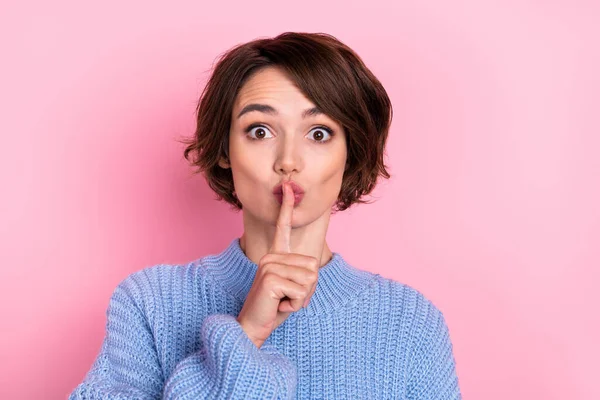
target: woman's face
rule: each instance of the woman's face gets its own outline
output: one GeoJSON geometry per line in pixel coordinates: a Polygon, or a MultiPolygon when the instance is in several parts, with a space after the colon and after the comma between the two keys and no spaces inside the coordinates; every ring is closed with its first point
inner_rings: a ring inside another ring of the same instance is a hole
{"type": "Polygon", "coordinates": [[[275,67],[267,67],[254,74],[240,89],[233,108],[229,141],[229,164],[223,159],[219,164],[223,167],[231,167],[236,195],[242,204],[245,215],[257,221],[274,225],[279,212],[280,204],[273,192],[274,187],[289,178],[304,189],[303,199],[293,210],[293,227],[303,226],[330,212],[340,192],[347,154],[345,133],[339,124],[315,108],[314,104],[288,79],[282,70],[275,67]]]}

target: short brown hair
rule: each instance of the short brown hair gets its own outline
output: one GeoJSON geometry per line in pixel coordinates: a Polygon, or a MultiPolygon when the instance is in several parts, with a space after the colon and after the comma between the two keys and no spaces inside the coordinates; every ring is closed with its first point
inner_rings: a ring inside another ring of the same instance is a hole
{"type": "Polygon", "coordinates": [[[232,169],[223,169],[217,164],[222,157],[228,158],[229,137],[232,109],[239,90],[252,74],[267,66],[276,66],[282,69],[302,92],[322,111],[341,125],[346,135],[347,151],[347,166],[334,212],[345,210],[354,203],[370,203],[360,198],[373,190],[379,175],[389,180],[390,176],[383,161],[385,145],[393,114],[390,100],[383,86],[354,51],[334,37],[324,33],[309,33],[285,32],[273,38],[261,38],[235,46],[220,56],[209,80],[202,92],[197,107],[197,125],[193,138],[183,141],[187,145],[183,155],[193,165],[198,167],[198,172],[203,172],[209,186],[217,195],[217,199],[232,204],[234,209],[241,210],[243,206],[234,193],[232,169]]]}

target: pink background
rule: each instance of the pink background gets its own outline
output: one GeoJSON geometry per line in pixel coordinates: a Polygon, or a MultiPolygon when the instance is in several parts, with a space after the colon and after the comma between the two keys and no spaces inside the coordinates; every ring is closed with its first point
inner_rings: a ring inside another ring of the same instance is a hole
{"type": "Polygon", "coordinates": [[[333,217],[328,238],[331,247],[357,266],[412,285],[427,295],[444,312],[452,335],[460,383],[465,399],[598,399],[600,305],[600,114],[600,7],[592,1],[400,1],[208,2],[188,1],[170,5],[110,0],[92,5],[74,1],[34,1],[2,6],[0,30],[2,104],[1,215],[2,265],[0,279],[0,399],[64,399],[90,369],[105,333],[105,312],[114,287],[131,272],[159,263],[188,261],[220,250],[242,232],[241,215],[218,203],[200,175],[193,176],[176,139],[192,134],[196,100],[216,56],[238,43],[291,30],[330,32],[356,50],[386,87],[396,110],[387,152],[392,179],[377,187],[374,204],[359,206],[333,217]]]}

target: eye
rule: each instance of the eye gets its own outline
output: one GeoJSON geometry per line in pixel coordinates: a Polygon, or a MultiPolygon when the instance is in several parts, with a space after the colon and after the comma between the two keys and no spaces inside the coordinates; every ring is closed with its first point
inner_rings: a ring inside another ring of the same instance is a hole
{"type": "Polygon", "coordinates": [[[314,132],[314,137],[315,137],[314,141],[321,144],[321,143],[325,143],[331,140],[331,138],[333,135],[333,130],[325,126],[319,126],[314,128],[309,132],[314,132]],[[324,139],[325,135],[329,135],[330,139],[324,139]]]}
{"type": "Polygon", "coordinates": [[[268,133],[270,133],[269,129],[262,125],[256,124],[252,124],[245,129],[246,135],[247,136],[252,140],[261,140],[265,138],[268,133]],[[253,137],[252,135],[253,131],[255,136],[253,137]]]}
{"type": "MultiPolygon", "coordinates": [[[[268,127],[261,124],[251,124],[244,130],[248,138],[252,140],[262,140],[266,138],[270,138],[274,136],[267,136],[271,133],[268,127]]],[[[332,129],[325,126],[317,126],[311,130],[315,139],[310,139],[320,144],[328,142],[334,134],[332,129]],[[330,135],[328,139],[326,139],[326,135],[330,135]]]]}

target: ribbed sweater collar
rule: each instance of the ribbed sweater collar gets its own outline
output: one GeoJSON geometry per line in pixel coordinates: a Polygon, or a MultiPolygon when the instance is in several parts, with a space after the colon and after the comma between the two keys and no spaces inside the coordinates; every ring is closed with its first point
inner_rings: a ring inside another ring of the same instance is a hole
{"type": "MultiPolygon", "coordinates": [[[[319,276],[316,289],[307,308],[292,314],[298,315],[326,313],[342,306],[354,298],[373,280],[376,275],[370,272],[358,269],[348,264],[339,253],[334,252],[331,260],[319,269],[319,276]]],[[[211,275],[224,289],[243,303],[248,295],[258,269],[258,265],[248,258],[240,246],[239,238],[235,238],[221,253],[207,256],[202,259],[202,263],[211,275]]]]}

